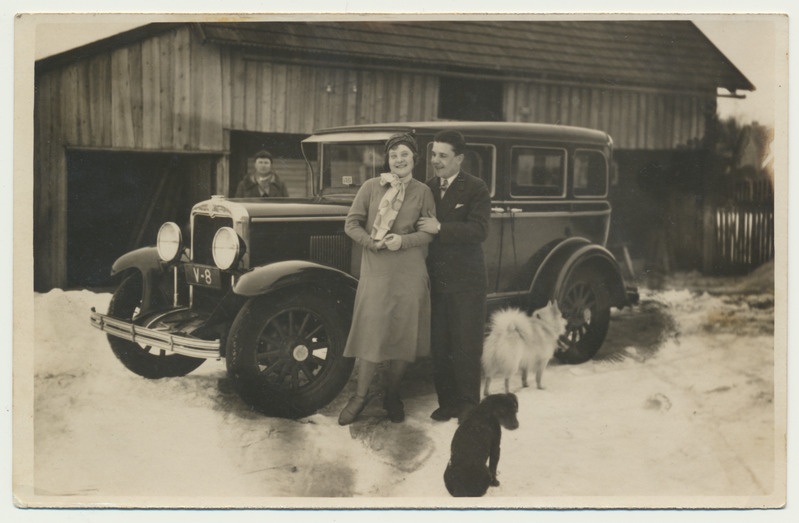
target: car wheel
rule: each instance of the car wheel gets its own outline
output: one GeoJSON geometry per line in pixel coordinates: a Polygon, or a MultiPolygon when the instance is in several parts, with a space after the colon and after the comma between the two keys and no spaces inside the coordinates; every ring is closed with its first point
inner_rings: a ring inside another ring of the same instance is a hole
{"type": "MultiPolygon", "coordinates": [[[[189,373],[201,365],[205,360],[201,358],[193,358],[144,345],[114,336],[108,335],[109,344],[116,357],[131,371],[146,378],[153,379],[182,376],[189,373]]],[[[123,280],[113,295],[108,308],[108,315],[112,317],[135,323],[140,318],[142,293],[142,277],[139,272],[135,272],[123,280]]]]}
{"type": "Polygon", "coordinates": [[[561,336],[559,346],[555,353],[556,358],[562,362],[570,364],[579,364],[591,359],[598,351],[604,341],[609,326],[610,312],[609,293],[605,282],[598,271],[587,267],[580,267],[573,272],[559,291],[557,298],[562,314],[568,321],[565,334],[561,336]]]}
{"type": "Polygon", "coordinates": [[[334,399],[348,382],[355,360],[343,357],[350,321],[349,313],[340,309],[334,300],[322,291],[307,289],[293,294],[267,295],[253,298],[242,307],[232,325],[226,347],[226,362],[229,375],[236,389],[244,401],[265,415],[292,418],[308,416],[334,399]]]}

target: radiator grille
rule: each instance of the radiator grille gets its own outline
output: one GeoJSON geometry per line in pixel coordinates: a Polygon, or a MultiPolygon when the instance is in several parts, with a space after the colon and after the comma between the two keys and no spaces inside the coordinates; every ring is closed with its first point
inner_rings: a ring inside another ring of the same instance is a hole
{"type": "Polygon", "coordinates": [[[351,251],[349,238],[343,234],[325,235],[314,235],[310,236],[310,261],[336,268],[343,271],[349,272],[351,251]]]}
{"type": "Polygon", "coordinates": [[[194,216],[194,221],[192,243],[192,258],[195,263],[214,265],[212,253],[212,241],[217,230],[222,227],[232,227],[233,223],[232,218],[228,217],[212,217],[198,214],[194,216]]]}

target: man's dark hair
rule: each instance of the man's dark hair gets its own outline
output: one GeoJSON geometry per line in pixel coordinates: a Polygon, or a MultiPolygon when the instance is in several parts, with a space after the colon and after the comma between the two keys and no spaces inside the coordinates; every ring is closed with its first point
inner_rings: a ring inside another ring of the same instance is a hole
{"type": "Polygon", "coordinates": [[[442,130],[434,136],[433,141],[450,144],[456,156],[464,153],[466,145],[464,137],[460,132],[452,130],[442,130]]]}

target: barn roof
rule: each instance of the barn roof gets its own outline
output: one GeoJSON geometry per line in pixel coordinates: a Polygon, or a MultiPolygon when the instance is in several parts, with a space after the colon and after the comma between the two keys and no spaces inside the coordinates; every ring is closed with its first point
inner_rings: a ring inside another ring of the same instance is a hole
{"type": "MultiPolygon", "coordinates": [[[[204,42],[239,48],[247,52],[268,54],[270,58],[317,63],[424,70],[444,75],[478,75],[495,78],[518,77],[555,82],[577,82],[622,87],[692,90],[699,89],[755,90],[754,85],[689,21],[648,20],[536,21],[466,20],[450,21],[437,20],[404,22],[375,21],[287,22],[214,22],[193,24],[204,42]]],[[[50,69],[110,47],[121,46],[184,24],[176,23],[154,23],[36,62],[37,72],[50,69]]]]}
{"type": "Polygon", "coordinates": [[[679,89],[701,89],[754,90],[753,84],[689,21],[433,21],[397,22],[375,21],[232,23],[202,23],[198,25],[205,41],[269,52],[274,56],[324,60],[339,60],[346,63],[409,67],[434,70],[442,74],[487,74],[493,76],[518,76],[557,81],[575,81],[607,84],[611,86],[634,86],[679,89]]]}

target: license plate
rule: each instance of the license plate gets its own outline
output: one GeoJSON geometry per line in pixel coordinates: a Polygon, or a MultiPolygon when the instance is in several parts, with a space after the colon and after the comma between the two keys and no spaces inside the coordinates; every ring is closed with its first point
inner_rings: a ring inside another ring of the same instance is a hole
{"type": "Polygon", "coordinates": [[[220,268],[202,265],[187,264],[186,269],[186,279],[189,284],[215,288],[220,290],[221,286],[221,273],[220,268]]]}

